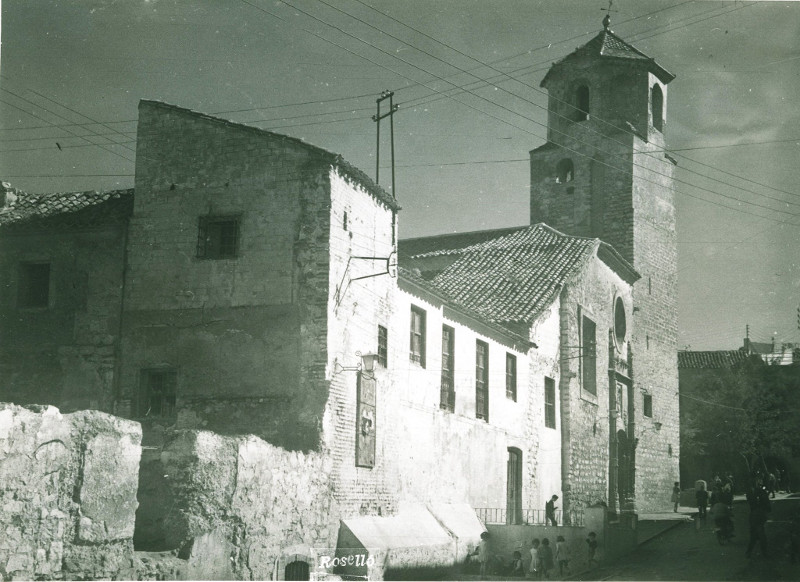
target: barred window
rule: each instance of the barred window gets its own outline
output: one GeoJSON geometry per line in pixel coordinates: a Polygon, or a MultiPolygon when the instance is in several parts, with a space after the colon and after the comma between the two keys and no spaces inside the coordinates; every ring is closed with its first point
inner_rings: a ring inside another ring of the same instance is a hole
{"type": "Polygon", "coordinates": [[[386,327],[378,325],[378,341],[377,354],[378,356],[377,363],[385,368],[388,367],[388,331],[386,327]]]}
{"type": "Polygon", "coordinates": [[[444,325],[442,329],[442,364],[441,377],[440,400],[440,407],[453,413],[455,396],[454,385],[454,329],[448,326],[444,325]]]}
{"type": "Polygon", "coordinates": [[[426,314],[424,310],[412,305],[411,310],[410,343],[410,360],[419,364],[424,368],[426,364],[425,351],[426,353],[425,338],[425,324],[426,314]]]}
{"type": "Polygon", "coordinates": [[[139,402],[139,417],[173,417],[176,412],[176,391],[177,377],[176,370],[172,368],[158,368],[141,370],[141,394],[139,402]]]}
{"type": "Polygon", "coordinates": [[[235,216],[205,216],[199,218],[197,257],[203,259],[223,259],[234,258],[238,256],[239,218],[235,216]]]}
{"type": "Polygon", "coordinates": [[[583,315],[581,323],[581,334],[580,357],[582,385],[583,390],[593,395],[597,395],[596,380],[596,325],[594,321],[583,315]]]}
{"type": "Polygon", "coordinates": [[[515,355],[508,353],[506,355],[506,396],[514,401],[517,401],[517,359],[515,355]]]}
{"type": "Polygon", "coordinates": [[[476,344],[476,417],[488,421],[489,419],[489,377],[488,344],[477,339],[476,344]]]}
{"type": "Polygon", "coordinates": [[[544,385],[545,425],[548,428],[556,428],[556,414],[555,391],[555,382],[553,378],[545,377],[544,385]]]}

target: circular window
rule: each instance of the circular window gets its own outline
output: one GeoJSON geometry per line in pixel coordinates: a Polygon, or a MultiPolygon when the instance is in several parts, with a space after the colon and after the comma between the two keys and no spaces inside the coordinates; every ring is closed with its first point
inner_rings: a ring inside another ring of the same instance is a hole
{"type": "Polygon", "coordinates": [[[625,342],[627,330],[626,316],[624,303],[621,297],[617,297],[614,306],[614,334],[616,342],[618,348],[621,348],[622,344],[625,342]]]}

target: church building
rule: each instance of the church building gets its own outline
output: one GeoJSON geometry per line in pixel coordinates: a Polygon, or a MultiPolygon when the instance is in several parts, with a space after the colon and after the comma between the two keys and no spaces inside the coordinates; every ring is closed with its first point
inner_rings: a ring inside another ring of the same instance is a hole
{"type": "Polygon", "coordinates": [[[558,494],[560,525],[582,526],[585,509],[603,504],[615,519],[669,506],[668,493],[678,477],[679,435],[678,417],[675,212],[672,185],[673,163],[665,153],[667,86],[674,76],[605,27],[594,39],[553,65],[541,84],[549,93],[547,144],[531,151],[530,226],[403,239],[399,203],[368,176],[332,152],[292,138],[160,102],[143,100],[139,107],[135,184],[133,190],[30,195],[4,184],[0,228],[0,340],[0,401],[56,405],[64,412],[92,408],[141,422],[145,434],[134,545],[140,550],[191,552],[185,548],[202,547],[219,578],[278,579],[307,575],[319,560],[320,548],[358,547],[379,555],[383,570],[462,562],[486,524],[543,524],[545,502],[558,494]]]}

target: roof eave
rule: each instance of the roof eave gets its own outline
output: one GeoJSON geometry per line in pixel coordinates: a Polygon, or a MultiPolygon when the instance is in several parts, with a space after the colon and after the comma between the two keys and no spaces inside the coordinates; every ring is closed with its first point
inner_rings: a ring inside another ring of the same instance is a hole
{"type": "Polygon", "coordinates": [[[616,249],[607,243],[600,241],[597,251],[598,258],[604,262],[626,282],[632,285],[641,278],[641,274],[634,268],[632,264],[622,257],[616,249]]]}

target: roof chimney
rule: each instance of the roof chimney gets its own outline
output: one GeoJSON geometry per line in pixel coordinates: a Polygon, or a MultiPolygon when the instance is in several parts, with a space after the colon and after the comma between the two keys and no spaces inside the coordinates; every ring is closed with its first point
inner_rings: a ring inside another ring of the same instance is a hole
{"type": "Polygon", "coordinates": [[[11,187],[10,183],[2,182],[0,188],[0,210],[9,208],[13,206],[17,199],[17,190],[11,187]]]}

